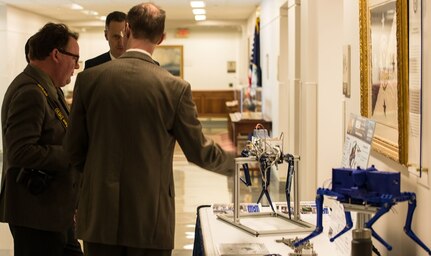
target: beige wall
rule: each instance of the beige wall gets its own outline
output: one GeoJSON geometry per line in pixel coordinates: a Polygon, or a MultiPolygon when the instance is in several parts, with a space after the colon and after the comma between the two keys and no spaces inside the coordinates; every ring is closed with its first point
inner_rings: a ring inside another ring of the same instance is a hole
{"type": "MultiPolygon", "coordinates": [[[[168,29],[166,39],[161,45],[183,45],[184,79],[190,83],[193,89],[228,89],[231,82],[235,86],[246,83],[247,76],[244,73],[245,61],[241,61],[241,53],[240,43],[242,39],[242,32],[241,27],[235,27],[231,28],[191,28],[189,34],[189,38],[175,38],[175,30],[168,29]],[[227,73],[227,61],[236,61],[237,73],[227,73]]],[[[81,31],[79,40],[81,59],[84,61],[105,52],[109,49],[108,44],[104,37],[102,28],[89,31],[81,31]]]]}

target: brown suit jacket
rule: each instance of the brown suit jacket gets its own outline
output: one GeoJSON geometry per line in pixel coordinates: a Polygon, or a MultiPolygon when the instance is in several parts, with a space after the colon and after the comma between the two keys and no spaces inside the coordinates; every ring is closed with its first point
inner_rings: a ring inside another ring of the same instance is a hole
{"type": "Polygon", "coordinates": [[[84,173],[82,190],[78,210],[78,220],[77,227],[78,237],[88,242],[127,246],[139,248],[172,249],[174,245],[175,211],[174,200],[173,157],[175,142],[179,143],[188,160],[204,168],[226,174],[229,169],[233,169],[233,156],[225,153],[218,145],[204,137],[192,97],[190,85],[185,81],[173,76],[154,62],[148,55],[135,51],[124,53],[119,59],[102,64],[82,72],[77,77],[71,114],[71,124],[66,137],[66,150],[70,154],[72,165],[84,173]]]}
{"type": "Polygon", "coordinates": [[[47,99],[37,85],[42,85],[56,104],[60,107],[67,120],[68,111],[63,97],[58,98],[58,92],[52,83],[50,78],[38,68],[28,65],[22,73],[17,76],[7,89],[3,102],[1,115],[2,121],[3,149],[3,165],[2,182],[0,198],[0,221],[15,225],[44,230],[63,232],[72,226],[73,216],[77,204],[78,176],[75,172],[69,171],[69,164],[62,145],[66,130],[48,103],[47,99]],[[45,170],[55,177],[46,191],[39,195],[31,195],[23,184],[15,182],[19,171],[22,167],[45,170]]]}

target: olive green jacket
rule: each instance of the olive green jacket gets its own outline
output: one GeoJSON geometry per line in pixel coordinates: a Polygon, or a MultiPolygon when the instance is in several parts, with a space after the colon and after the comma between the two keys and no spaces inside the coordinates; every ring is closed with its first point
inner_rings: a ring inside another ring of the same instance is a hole
{"type": "Polygon", "coordinates": [[[50,231],[63,232],[72,226],[79,185],[79,174],[70,171],[68,161],[62,145],[66,130],[65,125],[68,121],[68,111],[63,97],[58,88],[54,87],[49,76],[36,67],[28,65],[23,72],[16,77],[6,91],[2,106],[1,118],[2,122],[3,150],[3,167],[0,200],[0,221],[15,225],[50,231]],[[32,168],[44,170],[54,177],[44,193],[37,195],[31,194],[23,184],[15,182],[21,168],[32,168]],[[43,91],[37,85],[42,85],[52,102],[63,112],[64,120],[63,124],[55,113],[43,91]]]}

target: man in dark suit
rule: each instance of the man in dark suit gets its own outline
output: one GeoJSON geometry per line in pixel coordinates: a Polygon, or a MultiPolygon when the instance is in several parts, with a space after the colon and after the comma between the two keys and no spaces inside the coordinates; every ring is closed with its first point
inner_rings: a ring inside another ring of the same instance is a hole
{"type": "Polygon", "coordinates": [[[105,28],[104,33],[105,37],[109,44],[110,49],[109,51],[98,56],[94,58],[90,59],[85,62],[85,69],[96,66],[111,60],[117,58],[123,54],[125,50],[124,33],[126,14],[118,11],[114,11],[109,14],[108,15],[105,22],[105,28]]]}
{"type": "Polygon", "coordinates": [[[71,124],[66,135],[65,148],[71,158],[72,166],[83,173],[83,185],[78,208],[77,229],[78,238],[84,240],[84,251],[90,255],[116,256],[121,255],[170,255],[174,246],[175,212],[174,198],[173,157],[176,141],[180,145],[187,159],[200,167],[229,176],[234,167],[233,146],[231,140],[222,145],[230,147],[230,153],[203,135],[201,125],[197,117],[196,106],[193,101],[190,84],[157,65],[151,57],[155,47],[163,41],[164,37],[165,12],[150,2],[134,6],[128,13],[126,26],[127,50],[118,60],[108,62],[80,73],[77,78],[74,93],[74,103],[71,110],[71,124]]]}
{"type": "Polygon", "coordinates": [[[74,224],[73,219],[77,203],[79,176],[76,172],[70,171],[68,160],[62,146],[68,123],[68,110],[60,88],[69,83],[74,70],[79,68],[78,61],[79,57],[78,34],[71,32],[65,25],[48,23],[41,30],[31,37],[29,44],[29,65],[12,81],[5,94],[1,111],[3,146],[3,167],[0,200],[0,221],[8,223],[14,240],[14,256],[28,256],[41,255],[48,256],[83,255],[80,246],[74,235],[74,224]]]}

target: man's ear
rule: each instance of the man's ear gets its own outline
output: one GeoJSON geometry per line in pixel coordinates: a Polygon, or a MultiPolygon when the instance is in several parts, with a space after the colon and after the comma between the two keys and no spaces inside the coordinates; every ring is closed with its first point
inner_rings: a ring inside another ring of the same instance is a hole
{"type": "Polygon", "coordinates": [[[56,63],[60,62],[59,61],[59,57],[58,57],[60,53],[58,50],[58,49],[55,48],[50,52],[49,57],[56,63]]]}
{"type": "Polygon", "coordinates": [[[158,43],[156,44],[159,45],[163,42],[166,37],[166,33],[163,33],[158,43]]]}
{"type": "Polygon", "coordinates": [[[125,35],[127,39],[130,38],[130,32],[131,34],[130,28],[128,23],[126,21],[125,28],[125,35]]]}
{"type": "Polygon", "coordinates": [[[104,32],[105,39],[108,40],[107,31],[107,29],[105,29],[104,32]]]}

